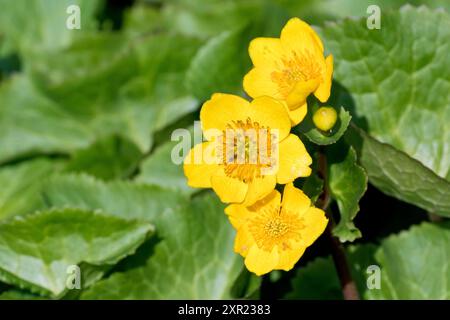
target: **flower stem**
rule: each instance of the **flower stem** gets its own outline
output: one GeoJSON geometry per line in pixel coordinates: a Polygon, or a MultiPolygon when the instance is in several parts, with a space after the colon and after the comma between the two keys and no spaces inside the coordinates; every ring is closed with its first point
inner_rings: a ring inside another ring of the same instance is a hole
{"type": "Polygon", "coordinates": [[[333,261],[340,281],[342,292],[345,300],[358,300],[360,299],[358,291],[350,271],[344,248],[338,239],[332,235],[332,229],[334,225],[334,221],[329,209],[329,207],[331,200],[328,184],[327,167],[327,159],[322,149],[319,153],[318,168],[319,173],[324,182],[324,188],[320,200],[320,208],[325,211],[329,219],[329,222],[326,229],[326,234],[330,244],[333,261]]]}
{"type": "Polygon", "coordinates": [[[345,300],[360,300],[359,294],[354,281],[352,278],[343,246],[340,242],[336,237],[332,236],[331,229],[331,223],[329,223],[326,230],[329,241],[331,246],[332,254],[333,259],[335,266],[340,282],[343,295],[345,300]]]}

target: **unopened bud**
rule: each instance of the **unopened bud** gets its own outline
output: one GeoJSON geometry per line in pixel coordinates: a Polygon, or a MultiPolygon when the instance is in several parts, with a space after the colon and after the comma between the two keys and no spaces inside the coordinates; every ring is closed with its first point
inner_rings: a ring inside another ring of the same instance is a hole
{"type": "Polygon", "coordinates": [[[313,121],[316,127],[322,131],[329,131],[335,124],[337,120],[337,113],[335,109],[331,107],[321,107],[314,113],[313,117],[313,121]]]}

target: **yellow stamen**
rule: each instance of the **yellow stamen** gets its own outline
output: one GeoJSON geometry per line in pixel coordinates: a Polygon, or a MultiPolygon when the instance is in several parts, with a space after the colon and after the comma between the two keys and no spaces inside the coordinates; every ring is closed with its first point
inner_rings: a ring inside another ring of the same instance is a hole
{"type": "Polygon", "coordinates": [[[249,229],[255,240],[255,241],[259,248],[267,251],[271,251],[275,245],[279,245],[282,250],[286,250],[290,248],[290,240],[299,241],[301,238],[301,231],[304,227],[302,219],[296,215],[285,210],[281,211],[279,207],[273,207],[263,211],[253,218],[249,225],[249,229]]]}
{"type": "Polygon", "coordinates": [[[280,93],[285,97],[289,94],[296,83],[300,81],[307,81],[321,77],[322,69],[313,56],[307,49],[305,52],[299,53],[292,51],[292,55],[289,59],[283,57],[282,62],[283,66],[281,71],[273,71],[271,74],[272,81],[278,84],[280,93]]]}
{"type": "Polygon", "coordinates": [[[272,136],[270,132],[270,128],[260,126],[258,122],[254,122],[249,118],[245,121],[234,121],[228,125],[226,130],[223,131],[221,145],[218,147],[221,148],[218,153],[222,158],[222,163],[225,167],[225,172],[227,176],[235,178],[247,183],[251,182],[254,178],[261,177],[263,168],[271,168],[271,162],[266,159],[271,159],[272,149],[272,136]]]}

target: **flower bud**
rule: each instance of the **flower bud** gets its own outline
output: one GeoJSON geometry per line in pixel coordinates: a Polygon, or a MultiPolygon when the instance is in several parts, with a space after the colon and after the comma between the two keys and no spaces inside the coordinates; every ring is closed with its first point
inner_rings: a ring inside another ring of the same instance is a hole
{"type": "Polygon", "coordinates": [[[316,127],[322,131],[329,131],[335,124],[337,120],[337,113],[335,109],[331,107],[321,107],[314,113],[313,117],[313,121],[316,127]]]}

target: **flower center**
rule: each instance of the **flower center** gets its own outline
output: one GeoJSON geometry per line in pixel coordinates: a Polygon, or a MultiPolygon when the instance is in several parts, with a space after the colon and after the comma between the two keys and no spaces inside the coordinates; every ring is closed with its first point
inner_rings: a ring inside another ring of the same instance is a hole
{"type": "Polygon", "coordinates": [[[301,53],[293,51],[291,57],[282,59],[282,67],[280,71],[273,71],[271,74],[271,78],[273,82],[277,83],[281,95],[285,97],[289,94],[296,83],[300,81],[305,81],[318,78],[321,76],[321,68],[311,53],[307,50],[301,53]]]}
{"type": "Polygon", "coordinates": [[[289,231],[289,227],[280,217],[276,217],[267,221],[264,227],[265,233],[266,235],[274,238],[283,236],[285,234],[289,231]]]}
{"type": "Polygon", "coordinates": [[[302,219],[298,217],[298,215],[285,211],[280,211],[280,207],[273,207],[266,210],[254,217],[249,223],[249,230],[252,235],[253,236],[258,247],[266,251],[271,251],[276,244],[283,250],[290,249],[290,240],[294,240],[298,241],[302,238],[300,233],[304,226],[302,219]]]}
{"type": "Polygon", "coordinates": [[[225,172],[227,176],[238,179],[246,183],[250,182],[255,178],[260,177],[265,174],[264,169],[270,169],[274,164],[274,160],[272,156],[275,154],[274,150],[276,137],[270,129],[262,126],[258,122],[254,122],[248,117],[246,121],[238,120],[227,125],[227,129],[222,132],[221,141],[219,144],[220,149],[218,153],[221,157],[221,161],[225,168],[225,172]]]}

